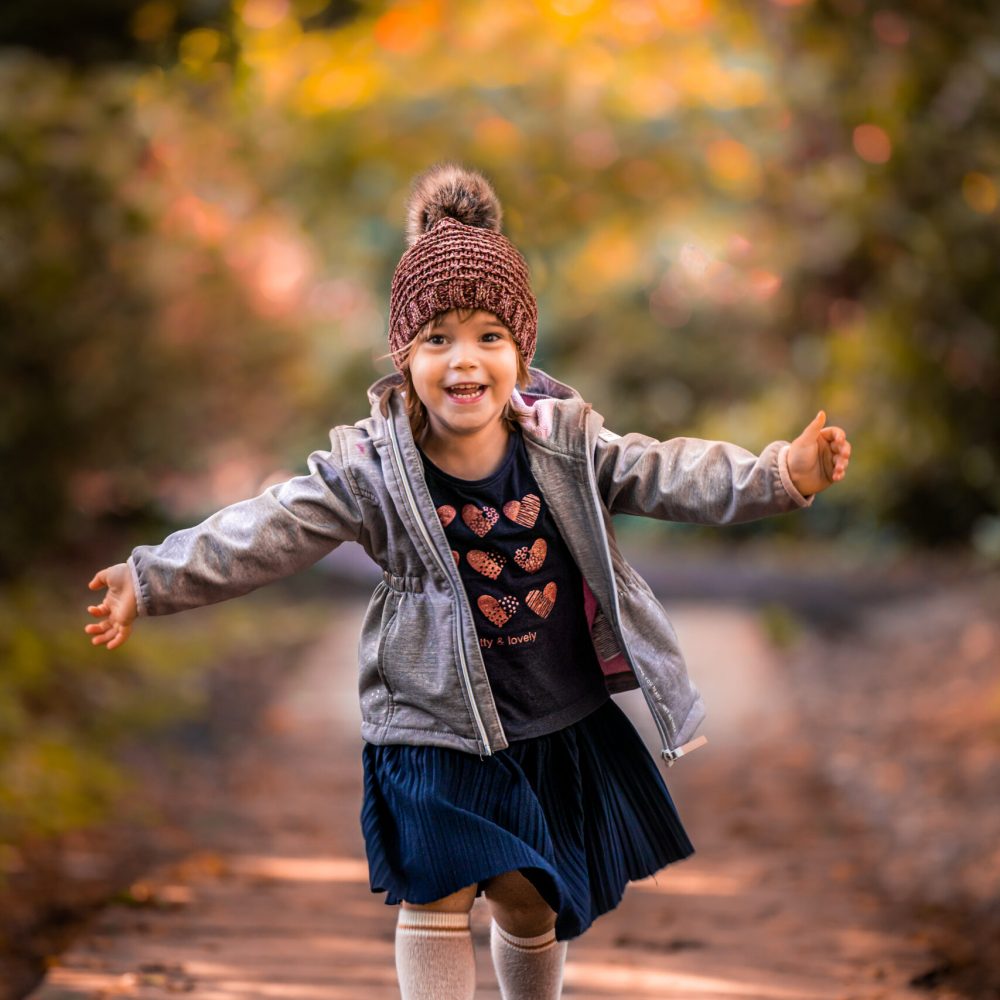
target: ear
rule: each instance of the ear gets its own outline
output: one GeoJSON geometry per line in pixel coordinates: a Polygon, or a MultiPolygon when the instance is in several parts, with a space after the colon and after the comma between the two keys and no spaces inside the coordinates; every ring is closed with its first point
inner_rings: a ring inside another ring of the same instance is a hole
{"type": "Polygon", "coordinates": [[[516,384],[519,388],[524,389],[529,385],[531,376],[530,375],[529,367],[525,361],[523,353],[515,340],[514,345],[517,356],[517,371],[516,384]]]}

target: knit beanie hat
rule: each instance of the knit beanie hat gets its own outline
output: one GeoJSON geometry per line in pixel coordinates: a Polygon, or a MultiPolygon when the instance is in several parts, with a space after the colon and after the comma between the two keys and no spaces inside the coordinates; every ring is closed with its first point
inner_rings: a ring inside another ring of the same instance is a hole
{"type": "Polygon", "coordinates": [[[388,344],[397,368],[401,367],[394,355],[414,338],[423,325],[438,314],[459,307],[493,312],[508,328],[528,365],[533,357],[537,335],[537,307],[524,258],[499,230],[502,210],[496,193],[483,175],[448,162],[434,165],[414,180],[407,208],[407,249],[396,267],[391,286],[388,344]]]}

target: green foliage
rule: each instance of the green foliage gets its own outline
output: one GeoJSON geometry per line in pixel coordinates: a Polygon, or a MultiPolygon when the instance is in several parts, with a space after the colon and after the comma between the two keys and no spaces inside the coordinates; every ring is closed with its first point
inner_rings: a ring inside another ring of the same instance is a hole
{"type": "Polygon", "coordinates": [[[995,3],[947,8],[922,0],[899,10],[861,8],[848,2],[815,5],[790,24],[794,43],[782,50],[780,76],[791,107],[795,146],[769,201],[789,255],[798,260],[785,332],[816,345],[796,366],[845,423],[857,429],[857,471],[866,488],[857,497],[919,544],[960,543],[987,531],[1000,504],[1000,472],[996,460],[1000,438],[1000,286],[994,275],[1000,240],[996,211],[1000,181],[1000,110],[995,99],[1000,73],[1000,10],[995,3]],[[798,88],[790,85],[818,67],[827,88],[798,88]]]}
{"type": "Polygon", "coordinates": [[[15,472],[1,486],[0,572],[14,578],[34,559],[73,546],[99,523],[151,515],[181,523],[259,490],[269,475],[301,469],[305,453],[326,443],[326,427],[365,414],[364,387],[382,370],[389,281],[403,247],[403,213],[410,177],[438,158],[457,158],[487,171],[505,202],[505,230],[529,258],[541,312],[538,365],[578,386],[615,429],[727,438],[752,449],[796,434],[821,406],[851,433],[855,449],[849,478],[825,495],[807,520],[746,527],[745,532],[853,532],[866,543],[967,543],[995,553],[1000,503],[998,365],[997,203],[1000,172],[996,92],[1000,33],[997,2],[948,8],[923,0],[895,11],[852,0],[754,6],[709,0],[680,3],[340,3],[243,0],[207,7],[201,21],[188,5],[159,0],[138,6],[127,23],[137,50],[161,65],[95,60],[82,70],[22,50],[0,49],[0,280],[0,461],[15,472]]]}
{"type": "Polygon", "coordinates": [[[262,594],[186,616],[184,623],[143,619],[130,642],[114,652],[89,645],[82,629],[88,618],[81,610],[85,601],[71,599],[64,585],[35,583],[7,587],[0,597],[0,799],[0,844],[27,836],[50,836],[104,820],[133,785],[117,754],[124,741],[163,733],[183,720],[203,718],[207,707],[207,668],[224,659],[273,652],[275,660],[313,639],[328,610],[312,600],[286,605],[279,596],[262,594]]]}
{"type": "Polygon", "coordinates": [[[220,137],[208,119],[184,100],[162,104],[138,91],[135,70],[111,69],[78,76],[36,58],[10,52],[0,59],[0,213],[5,237],[0,273],[0,391],[5,401],[0,422],[0,459],[13,473],[0,484],[0,577],[12,578],[89,530],[93,518],[157,508],[168,518],[189,477],[227,461],[254,470],[241,478],[255,486],[272,469],[329,382],[318,377],[305,348],[303,319],[287,317],[286,285],[304,265],[294,240],[294,224],[261,194],[227,133],[220,137]],[[189,186],[210,188],[235,205],[233,216],[220,223],[189,186]]]}

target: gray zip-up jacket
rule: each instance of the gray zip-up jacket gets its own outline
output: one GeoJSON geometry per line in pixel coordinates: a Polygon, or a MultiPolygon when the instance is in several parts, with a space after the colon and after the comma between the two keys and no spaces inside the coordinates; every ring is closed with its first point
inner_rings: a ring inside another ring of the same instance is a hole
{"type": "MultiPolygon", "coordinates": [[[[372,416],[331,430],[331,450],[317,450],[307,458],[310,473],[270,487],[258,496],[226,507],[196,526],[172,533],[158,546],[137,546],[129,557],[140,615],[163,615],[235,597],[307,567],[345,541],[359,542],[384,573],[365,614],[358,650],[362,737],[371,743],[433,744],[486,756],[508,745],[484,667],[471,608],[426,484],[400,391],[401,376],[395,373],[377,380],[368,390],[372,416]]],[[[513,395],[532,472],[583,578],[583,601],[592,638],[610,692],[641,688],[662,740],[662,756],[670,763],[704,738],[691,739],[704,716],[702,699],[690,680],[671,622],[647,584],[628,564],[617,547],[611,517],[617,513],[715,525],[743,522],[812,505],[792,484],[787,464],[788,442],[774,441],[757,456],[734,444],[682,437],[661,441],[638,433],[614,434],[575,390],[532,367],[529,387],[513,395]]]]}

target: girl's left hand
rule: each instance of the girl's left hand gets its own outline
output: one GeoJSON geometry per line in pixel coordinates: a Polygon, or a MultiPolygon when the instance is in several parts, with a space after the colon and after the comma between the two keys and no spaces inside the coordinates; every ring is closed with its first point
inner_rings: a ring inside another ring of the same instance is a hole
{"type": "Polygon", "coordinates": [[[823,427],[827,416],[822,409],[800,435],[791,442],[788,457],[788,469],[794,484],[801,494],[808,496],[822,491],[844,477],[850,459],[851,447],[844,430],[839,427],[823,427]]]}

